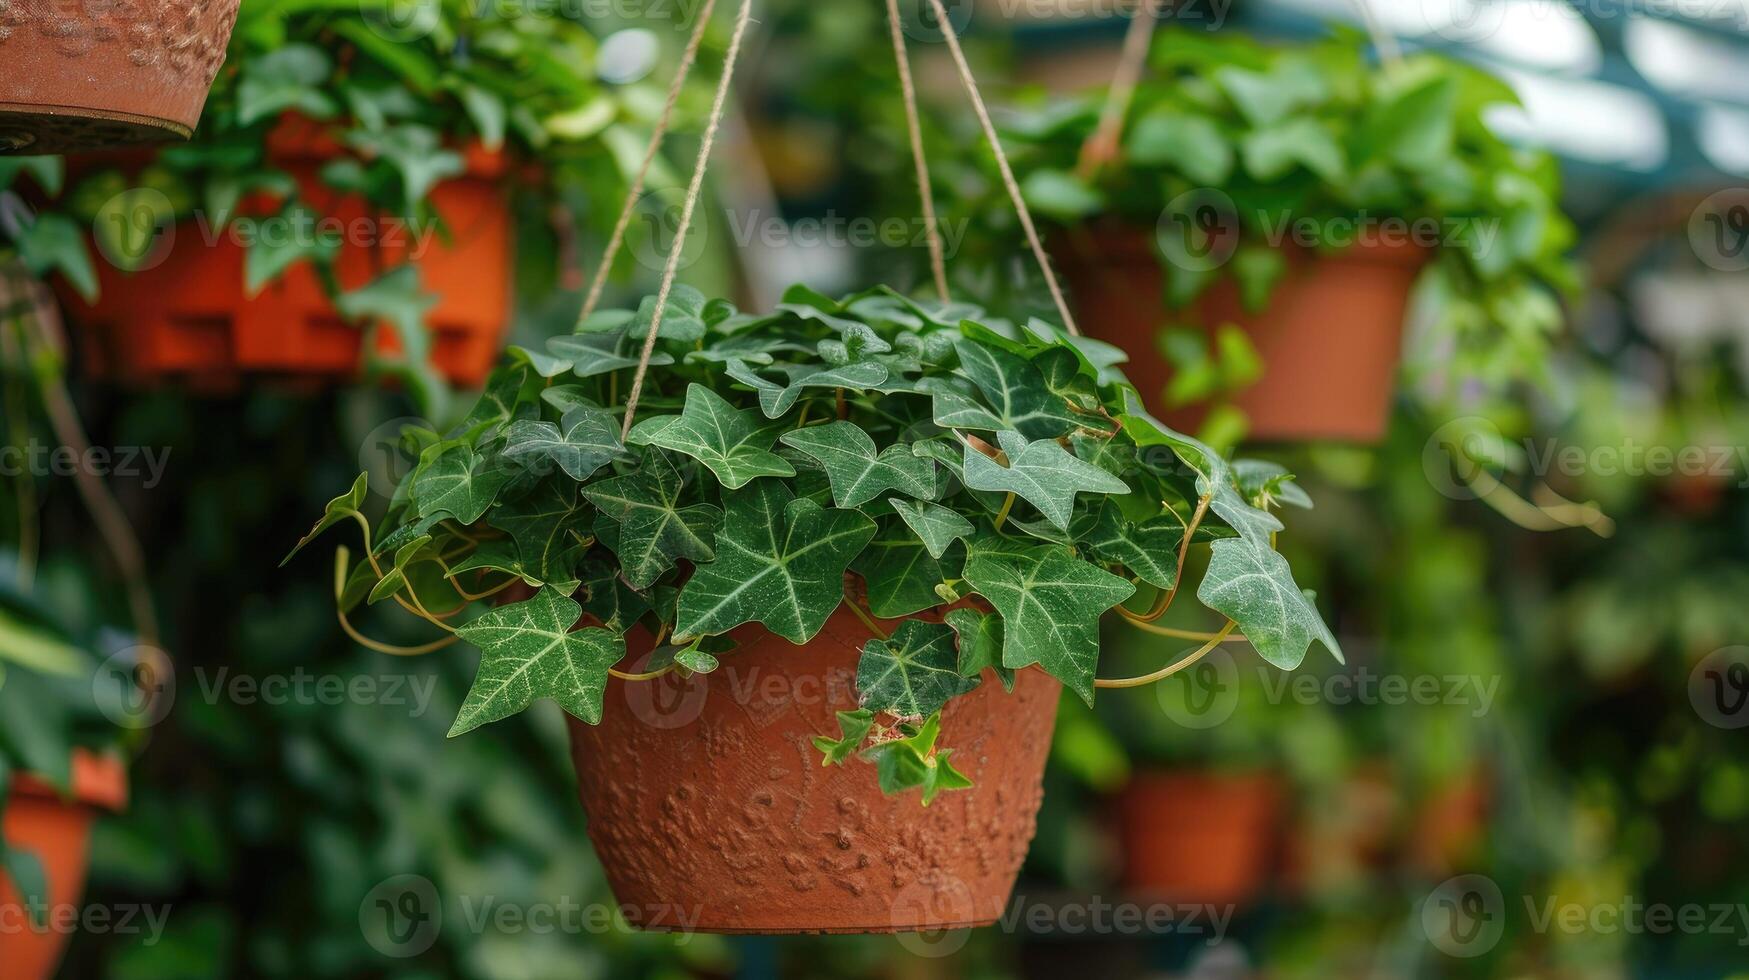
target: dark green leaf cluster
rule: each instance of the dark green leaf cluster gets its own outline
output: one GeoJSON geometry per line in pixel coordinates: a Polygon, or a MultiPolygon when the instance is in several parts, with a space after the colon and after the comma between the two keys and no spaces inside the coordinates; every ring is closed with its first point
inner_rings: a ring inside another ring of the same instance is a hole
{"type": "MultiPolygon", "coordinates": [[[[1347,248],[1367,225],[1429,249],[1426,291],[1451,344],[1446,367],[1489,380],[1539,374],[1560,319],[1557,295],[1577,286],[1576,268],[1566,257],[1575,242],[1575,229],[1559,208],[1559,172],[1551,156],[1508,145],[1486,123],[1487,110],[1518,103],[1510,87],[1479,69],[1433,53],[1417,53],[1397,66],[1370,64],[1364,38],[1348,31],[1308,44],[1270,45],[1239,36],[1192,31],[1161,31],[1126,121],[1119,157],[1086,180],[1076,170],[1078,154],[1095,127],[1103,92],[1021,116],[1008,131],[1031,207],[1064,226],[1105,215],[1150,230],[1173,224],[1172,235],[1199,235],[1213,206],[1239,225],[1238,249],[1224,261],[1162,261],[1170,304],[1186,305],[1221,277],[1234,276],[1248,305],[1261,309],[1288,268],[1283,242],[1325,249],[1347,248]]],[[[1184,243],[1194,259],[1210,255],[1206,240],[1184,243]]]]}
{"type": "MultiPolygon", "coordinates": [[[[1281,523],[1259,504],[1304,498],[1284,473],[1260,464],[1234,465],[1148,416],[1116,367],[1120,353],[1036,321],[1019,327],[966,308],[921,305],[884,287],[837,301],[796,286],[772,314],[750,314],[677,286],[633,424],[621,440],[626,395],[653,310],[604,312],[538,351],[515,348],[466,422],[449,432],[409,432],[420,461],[401,485],[368,562],[339,584],[343,610],[366,599],[409,598],[424,610],[448,610],[517,582],[539,590],[534,600],[498,608],[458,630],[485,652],[479,680],[455,728],[464,731],[551,696],[583,721],[599,722],[605,677],[626,653],[625,634],[636,625],[670,641],[661,669],[711,670],[731,654],[734,631],[754,622],[798,645],[812,640],[844,602],[873,618],[904,621],[866,646],[857,676],[862,707],[899,723],[920,723],[979,685],[987,669],[1010,685],[1013,671],[1037,665],[1092,702],[1102,616],[1128,599],[1176,592],[1187,527],[1218,550],[1198,597],[1239,624],[1274,664],[1296,667],[1315,638],[1336,654],[1336,642],[1272,545],[1281,523]]],[[[334,503],[315,534],[361,510],[363,480],[334,503]]]]}

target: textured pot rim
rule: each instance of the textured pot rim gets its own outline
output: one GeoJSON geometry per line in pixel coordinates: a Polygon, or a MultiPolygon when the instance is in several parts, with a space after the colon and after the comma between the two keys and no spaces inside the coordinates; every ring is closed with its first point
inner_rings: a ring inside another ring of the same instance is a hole
{"type": "Polygon", "coordinates": [[[16,796],[56,800],[117,812],[126,809],[129,795],[126,765],[120,756],[113,754],[100,754],[84,749],[75,749],[71,762],[71,794],[65,793],[39,776],[29,773],[19,773],[13,781],[11,792],[16,796]]]}

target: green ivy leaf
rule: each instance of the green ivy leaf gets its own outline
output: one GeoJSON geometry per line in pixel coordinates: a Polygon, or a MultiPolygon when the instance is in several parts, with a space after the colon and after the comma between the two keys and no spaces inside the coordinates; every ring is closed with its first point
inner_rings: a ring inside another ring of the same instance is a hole
{"type": "Polygon", "coordinates": [[[1158,589],[1171,589],[1177,580],[1177,551],[1183,539],[1184,525],[1172,517],[1159,516],[1137,525],[1126,520],[1117,504],[1109,500],[1085,520],[1078,520],[1074,536],[1102,561],[1120,563],[1133,574],[1158,589]]]}
{"type": "Polygon", "coordinates": [[[795,476],[795,468],[769,450],[776,438],[776,431],[759,426],[757,413],[750,410],[739,410],[708,388],[695,383],[688,386],[684,409],[680,416],[660,417],[641,422],[633,429],[628,440],[631,444],[658,446],[694,457],[711,469],[726,489],[737,490],[760,476],[795,476]]]}
{"type": "Polygon", "coordinates": [[[568,476],[579,482],[587,481],[602,466],[626,451],[619,437],[619,423],[604,409],[593,407],[576,407],[564,414],[559,425],[544,421],[518,420],[509,426],[502,452],[505,457],[528,464],[549,460],[558,464],[568,476]]]}
{"type": "Polygon", "coordinates": [[[1340,663],[1344,657],[1336,640],[1309,597],[1295,583],[1288,562],[1278,552],[1239,538],[1214,542],[1209,566],[1198,592],[1198,598],[1210,608],[1236,622],[1254,648],[1273,665],[1290,670],[1300,666],[1313,639],[1320,641],[1340,663]]]}
{"type": "Polygon", "coordinates": [[[950,577],[949,568],[958,568],[958,562],[933,558],[924,544],[903,522],[889,518],[882,521],[879,533],[856,558],[853,568],[866,582],[870,610],[876,617],[897,619],[941,604],[936,588],[950,577]]]}
{"type": "Polygon", "coordinates": [[[971,788],[972,782],[949,763],[951,751],[935,749],[940,727],[939,714],[930,717],[914,734],[882,743],[870,751],[877,765],[879,784],[883,792],[890,794],[921,787],[923,805],[928,807],[942,791],[971,788]]]}
{"type": "Polygon", "coordinates": [[[447,514],[463,525],[469,525],[478,520],[495,501],[499,492],[515,474],[493,457],[480,454],[467,444],[457,443],[442,450],[418,478],[413,491],[420,501],[422,515],[447,514]]]}
{"type": "Polygon", "coordinates": [[[662,450],[648,450],[639,469],[625,476],[596,482],[583,489],[583,495],[617,525],[617,540],[610,545],[619,559],[628,582],[636,589],[646,589],[681,557],[696,562],[711,561],[715,556],[715,538],[723,511],[711,504],[681,505],[683,483],[680,473],[662,450]]]}
{"type": "MultiPolygon", "coordinates": [[[[894,511],[919,538],[927,549],[930,556],[939,559],[954,540],[971,536],[975,529],[970,521],[953,509],[928,501],[910,501],[893,496],[888,501],[894,511]]],[[[921,497],[935,496],[933,494],[917,494],[921,497]]]]}
{"type": "Polygon", "coordinates": [[[458,636],[482,650],[480,669],[449,734],[453,737],[524,711],[536,698],[552,698],[569,714],[591,725],[601,723],[604,692],[610,668],[626,655],[623,637],[606,629],[591,628],[571,631],[583,612],[578,602],[545,589],[535,599],[500,607],[457,629],[458,636]]]}
{"type": "Polygon", "coordinates": [[[866,708],[848,712],[842,711],[836,713],[842,736],[837,739],[817,735],[813,740],[813,744],[823,755],[822,766],[841,765],[859,749],[874,724],[874,713],[866,708]]]}
{"type": "Polygon", "coordinates": [[[841,388],[861,391],[876,388],[887,381],[889,373],[885,366],[874,362],[856,362],[812,372],[781,386],[763,377],[742,359],[727,360],[725,371],[730,377],[755,389],[764,415],[771,419],[779,418],[793,408],[806,388],[841,388]]]}
{"type": "Polygon", "coordinates": [[[1135,591],[1133,584],[1082,561],[1062,546],[1046,545],[1011,551],[993,551],[975,547],[965,567],[965,578],[972,588],[989,600],[1003,617],[1003,666],[1016,669],[1037,663],[1092,705],[1094,694],[1093,684],[1099,653],[1098,622],[1105,611],[1128,599],[1135,591]]]}
{"type": "Polygon", "coordinates": [[[1102,469],[1072,456],[1054,441],[1044,440],[1029,442],[1018,433],[1003,430],[997,434],[999,446],[1010,460],[1006,467],[967,444],[963,449],[964,480],[967,487],[978,490],[1013,493],[1034,506],[1053,524],[1062,529],[1068,528],[1075,497],[1078,492],[1121,494],[1131,492],[1126,483],[1102,469]]]}
{"type": "Polygon", "coordinates": [[[850,563],[875,534],[875,523],[858,512],[824,508],[808,500],[796,500],[788,487],[778,480],[759,480],[740,493],[727,496],[727,514],[717,541],[718,559],[699,566],[680,592],[675,641],[680,642],[695,636],[724,633],[743,623],[758,622],[794,643],[804,643],[816,635],[843,598],[843,576],[850,563]]]}
{"type": "Polygon", "coordinates": [[[359,513],[369,490],[369,473],[361,473],[347,492],[332,499],[325,507],[323,516],[282,561],[279,567],[284,567],[306,546],[334,525],[359,513]]]}
{"type": "Polygon", "coordinates": [[[1001,617],[997,614],[962,608],[949,611],[944,617],[945,623],[957,633],[958,643],[957,671],[965,678],[980,678],[985,669],[993,670],[1007,691],[1012,692],[1015,684],[1015,671],[1002,665],[1003,630],[1001,617]]]}
{"type": "Polygon", "coordinates": [[[652,608],[647,599],[627,585],[614,566],[606,562],[592,561],[584,565],[582,572],[582,588],[586,591],[582,603],[583,611],[593,617],[607,629],[618,635],[622,635],[652,608]]]}
{"type": "Polygon", "coordinates": [[[885,712],[901,718],[924,718],[937,712],[951,699],[975,689],[980,681],[975,677],[964,677],[959,672],[954,630],[945,625],[907,619],[888,639],[872,639],[865,644],[859,661],[856,685],[862,707],[878,712],[885,712]]]}
{"type": "Polygon", "coordinates": [[[1126,154],[1130,162],[1139,166],[1171,166],[1196,184],[1212,187],[1225,186],[1231,175],[1234,163],[1234,146],[1215,122],[1207,116],[1162,107],[1141,117],[1133,126],[1127,141],[1126,154]]]}
{"type": "Polygon", "coordinates": [[[1343,149],[1329,129],[1318,120],[1311,118],[1296,118],[1280,124],[1253,131],[1244,137],[1241,148],[1246,170],[1253,178],[1262,181],[1276,181],[1288,175],[1299,164],[1329,183],[1340,183],[1346,179],[1346,163],[1343,149]]]}
{"type": "Polygon", "coordinates": [[[1026,359],[995,346],[963,339],[955,343],[962,369],[990,404],[999,429],[1011,429],[1031,439],[1053,438],[1067,434],[1082,426],[1083,422],[1046,384],[1038,368],[1026,359]]]}
{"type": "Polygon", "coordinates": [[[779,440],[815,459],[824,467],[831,485],[835,504],[841,508],[855,507],[868,502],[889,490],[898,490],[914,497],[927,498],[932,496],[935,488],[935,465],[931,460],[918,457],[903,443],[877,453],[875,442],[856,424],[846,421],[834,421],[825,425],[813,426],[784,433],[779,440]]]}
{"type": "Polygon", "coordinates": [[[509,570],[546,584],[549,590],[566,595],[575,592],[579,585],[576,569],[583,552],[586,506],[575,483],[553,476],[543,480],[527,495],[498,505],[491,513],[490,524],[511,536],[518,558],[517,566],[509,570]]]}

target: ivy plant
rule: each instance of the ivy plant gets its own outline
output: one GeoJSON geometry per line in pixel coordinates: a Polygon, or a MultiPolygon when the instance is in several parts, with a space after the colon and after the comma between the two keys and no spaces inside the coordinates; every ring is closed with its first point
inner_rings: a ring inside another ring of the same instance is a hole
{"type": "MultiPolygon", "coordinates": [[[[1367,61],[1365,37],[1347,30],[1306,44],[1268,44],[1241,36],[1193,31],[1161,31],[1126,117],[1116,155],[1093,169],[1080,165],[1082,150],[1096,128],[1104,92],[1027,109],[1012,118],[1007,133],[1030,205],[1058,227],[1069,248],[1085,242],[1085,223],[1099,221],[1146,230],[1165,275],[1165,307],[1182,309],[1225,276],[1236,280],[1245,306],[1259,312],[1289,268],[1284,242],[1332,253],[1350,246],[1368,224],[1427,247],[1429,262],[1417,292],[1431,320],[1419,367],[1456,380],[1497,384],[1542,376],[1549,344],[1561,323],[1560,297],[1578,283],[1568,255],[1576,232],[1559,208],[1559,172],[1551,155],[1509,145],[1488,126],[1488,112],[1519,104],[1510,87],[1480,69],[1434,53],[1415,53],[1399,63],[1380,66],[1367,61]]],[[[1178,369],[1170,397],[1177,402],[1205,400],[1256,380],[1255,357],[1237,331],[1206,333],[1182,315],[1163,317],[1162,349],[1178,369]]]]}
{"type": "Polygon", "coordinates": [[[826,762],[868,758],[886,790],[922,788],[924,799],[967,784],[937,742],[958,736],[940,714],[952,699],[1036,665],[1091,704],[1104,619],[1152,625],[1180,590],[1190,547],[1213,549],[1196,595],[1277,667],[1296,668],[1315,640],[1340,658],[1338,643],[1274,546],[1276,502],[1309,503],[1287,473],[1262,463],[1235,463],[1150,417],[1117,367],[1121,352],[1037,321],[1015,326],[969,307],[924,305],[883,287],[838,301],[795,286],[771,314],[749,314],[680,286],[661,324],[633,426],[623,429],[627,395],[655,305],[599,314],[538,350],[514,348],[465,422],[447,431],[409,428],[404,437],[418,458],[379,520],[366,516],[367,478],[336,498],[297,549],[342,522],[362,528],[366,558],[355,565],[342,548],[334,583],[342,617],[366,603],[395,602],[482,652],[478,677],[451,731],[458,735],[550,698],[586,724],[600,724],[609,676],[641,681],[671,671],[706,673],[733,664],[736,630],[755,623],[797,645],[812,641],[842,605],[863,619],[871,635],[857,668],[858,709],[841,716],[842,734],[818,741],[826,762]],[[639,626],[659,647],[639,674],[626,673],[627,633],[639,626]],[[519,585],[534,596],[448,623],[468,607],[519,585]]]}
{"type": "MultiPolygon", "coordinates": [[[[644,139],[636,130],[660,108],[661,93],[627,57],[654,59],[656,46],[631,44],[609,49],[580,20],[556,11],[549,16],[520,16],[491,4],[444,0],[410,5],[398,0],[337,4],[323,0],[264,0],[241,8],[227,61],[216,81],[194,140],[158,150],[142,165],[89,168],[70,188],[63,207],[75,221],[93,229],[101,255],[125,270],[153,268],[160,227],[176,221],[199,221],[189,237],[243,227],[244,289],[253,296],[302,262],[315,268],[343,317],[395,330],[403,355],[379,355],[367,344],[372,367],[422,387],[436,385],[423,315],[434,300],[405,264],[390,266],[365,285],[340,286],[334,271],[342,249],[334,234],[279,234],[278,227],[315,229],[341,198],[363,201],[368,215],[402,222],[406,232],[385,227],[382,236],[447,238],[466,229],[449,228],[430,200],[435,187],[468,171],[472,154],[506,152],[516,171],[513,187],[539,216],[530,235],[550,237],[552,216],[568,202],[560,187],[587,189],[590,200],[622,199],[625,175],[640,163],[644,139]],[[290,121],[298,132],[296,153],[316,155],[315,162],[287,157],[270,136],[290,121]]],[[[64,239],[71,283],[90,298],[98,288],[80,235],[64,239]]],[[[536,251],[547,256],[566,254],[564,243],[548,240],[536,251]]],[[[550,270],[534,279],[551,282],[558,274],[550,270]]]]}

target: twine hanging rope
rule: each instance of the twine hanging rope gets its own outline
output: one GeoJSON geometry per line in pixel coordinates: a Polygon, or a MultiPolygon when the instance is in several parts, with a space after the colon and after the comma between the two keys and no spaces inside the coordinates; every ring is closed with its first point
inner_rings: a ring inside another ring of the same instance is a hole
{"type": "Polygon", "coordinates": [[[1166,0],[1144,0],[1142,7],[1132,17],[1125,39],[1122,53],[1095,130],[1081,148],[1077,174],[1084,180],[1091,178],[1099,168],[1116,156],[1124,121],[1142,75],[1160,13],[1164,11],[1166,0]]]}
{"type": "Polygon", "coordinates": [[[579,325],[591,316],[600,300],[615,260],[646,184],[647,178],[663,142],[685,82],[694,64],[717,0],[705,0],[696,15],[698,19],[666,97],[666,101],[653,130],[645,155],[628,191],[624,205],[609,239],[603,258],[590,287],[578,319],[579,325]]]}
{"type": "Polygon", "coordinates": [[[929,0],[962,81],[965,86],[981,126],[994,154],[1001,176],[1065,327],[1072,336],[1081,335],[1043,246],[1035,225],[977,85],[948,14],[941,0],[929,0]]]}
{"type": "Polygon", "coordinates": [[[678,225],[675,231],[662,281],[628,398],[621,436],[623,442],[631,430],[642,389],[670,295],[677,276],[687,233],[701,193],[703,181],[716,136],[722,121],[726,101],[738,56],[750,19],[752,0],[741,0],[741,5],[696,162],[678,225]]]}
{"type": "Polygon", "coordinates": [[[906,45],[903,36],[898,0],[887,0],[888,17],[921,201],[921,207],[933,276],[939,298],[944,305],[951,301],[946,274],[944,251],[936,216],[931,181],[923,144],[914,82],[910,70],[906,45]]]}

